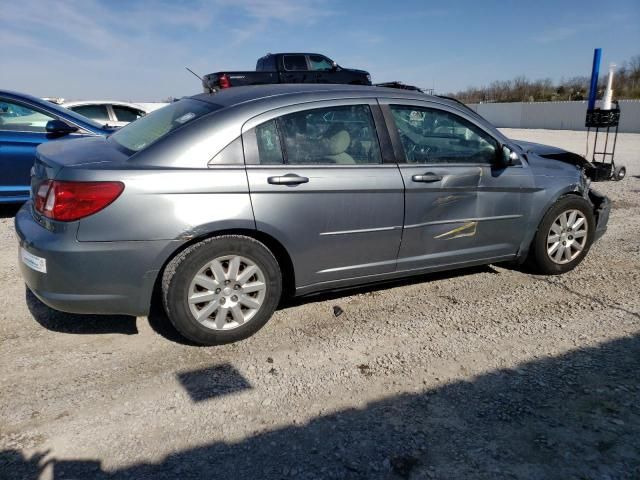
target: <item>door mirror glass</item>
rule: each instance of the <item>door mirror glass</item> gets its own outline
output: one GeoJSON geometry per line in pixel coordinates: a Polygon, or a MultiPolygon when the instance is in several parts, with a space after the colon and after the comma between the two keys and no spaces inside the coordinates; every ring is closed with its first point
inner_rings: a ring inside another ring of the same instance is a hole
{"type": "Polygon", "coordinates": [[[73,126],[68,124],[63,121],[58,119],[47,121],[46,128],[47,133],[60,136],[69,134],[74,132],[78,130],[78,127],[73,126]]]}
{"type": "Polygon", "coordinates": [[[501,163],[500,161],[502,167],[517,165],[521,165],[520,159],[518,154],[507,145],[503,145],[502,150],[501,163]]]}

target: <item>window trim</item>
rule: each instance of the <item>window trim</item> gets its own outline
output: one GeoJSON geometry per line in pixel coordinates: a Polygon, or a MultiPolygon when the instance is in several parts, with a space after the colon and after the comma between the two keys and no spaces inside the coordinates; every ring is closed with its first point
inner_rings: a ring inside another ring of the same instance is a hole
{"type": "Polygon", "coordinates": [[[245,164],[257,167],[268,168],[284,166],[288,168],[309,167],[315,168],[338,167],[364,168],[396,164],[386,126],[384,122],[377,99],[372,97],[364,97],[362,98],[352,98],[312,101],[294,104],[274,109],[255,116],[245,121],[241,129],[243,141],[245,164]],[[337,107],[346,107],[356,105],[365,105],[369,107],[374,129],[374,133],[378,141],[378,145],[381,157],[381,163],[358,164],[344,165],[327,163],[311,164],[291,164],[286,162],[287,153],[278,119],[283,116],[308,110],[337,107]],[[260,164],[258,159],[257,138],[255,138],[255,127],[275,119],[283,155],[283,164],[260,164]]]}
{"type": "Polygon", "coordinates": [[[504,142],[476,121],[461,112],[447,108],[447,106],[438,103],[397,98],[381,98],[379,101],[382,112],[393,147],[393,149],[398,165],[441,167],[445,166],[449,167],[462,166],[484,166],[495,167],[497,163],[500,147],[504,142]],[[403,145],[398,132],[391,108],[394,104],[403,107],[411,107],[436,110],[441,111],[459,117],[475,126],[493,140],[496,144],[496,158],[494,162],[490,163],[481,162],[449,163],[445,162],[419,163],[411,163],[407,161],[403,145]]]}

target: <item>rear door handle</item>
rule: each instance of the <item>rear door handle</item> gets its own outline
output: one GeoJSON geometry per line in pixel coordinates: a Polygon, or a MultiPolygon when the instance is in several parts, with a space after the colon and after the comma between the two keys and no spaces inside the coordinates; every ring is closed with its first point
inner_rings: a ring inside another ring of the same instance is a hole
{"type": "Polygon", "coordinates": [[[422,175],[413,175],[411,179],[415,182],[429,183],[441,181],[443,177],[440,175],[435,174],[431,172],[428,172],[422,175]]]}
{"type": "Polygon", "coordinates": [[[300,176],[296,174],[289,173],[282,176],[278,176],[268,177],[267,181],[269,184],[280,185],[295,185],[299,184],[308,183],[309,178],[300,176]]]}

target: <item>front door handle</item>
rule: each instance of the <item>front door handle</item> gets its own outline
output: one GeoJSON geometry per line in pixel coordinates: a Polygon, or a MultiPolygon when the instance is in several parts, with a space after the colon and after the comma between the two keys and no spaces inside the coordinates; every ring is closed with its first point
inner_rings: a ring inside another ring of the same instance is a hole
{"type": "Polygon", "coordinates": [[[308,183],[309,178],[300,176],[296,174],[289,173],[282,176],[278,176],[268,177],[267,181],[269,184],[280,185],[296,185],[304,183],[308,183]]]}
{"type": "Polygon", "coordinates": [[[441,181],[443,177],[441,175],[435,174],[431,172],[428,172],[422,175],[413,175],[412,178],[413,181],[416,182],[428,183],[441,181]]]}

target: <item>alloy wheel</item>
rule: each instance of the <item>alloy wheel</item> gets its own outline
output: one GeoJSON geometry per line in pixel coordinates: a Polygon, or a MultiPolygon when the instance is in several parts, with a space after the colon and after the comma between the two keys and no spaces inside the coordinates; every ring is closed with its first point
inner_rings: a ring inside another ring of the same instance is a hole
{"type": "Polygon", "coordinates": [[[588,230],[588,223],[584,214],[580,210],[572,209],[563,212],[557,216],[551,226],[547,236],[547,255],[555,264],[565,264],[570,262],[580,255],[586,246],[588,230]]]}
{"type": "Polygon", "coordinates": [[[205,327],[215,330],[229,330],[240,327],[252,319],[260,309],[264,301],[266,293],[266,286],[265,275],[257,264],[246,257],[236,255],[220,256],[210,261],[201,268],[193,278],[189,286],[188,299],[189,309],[194,318],[205,327]]]}

